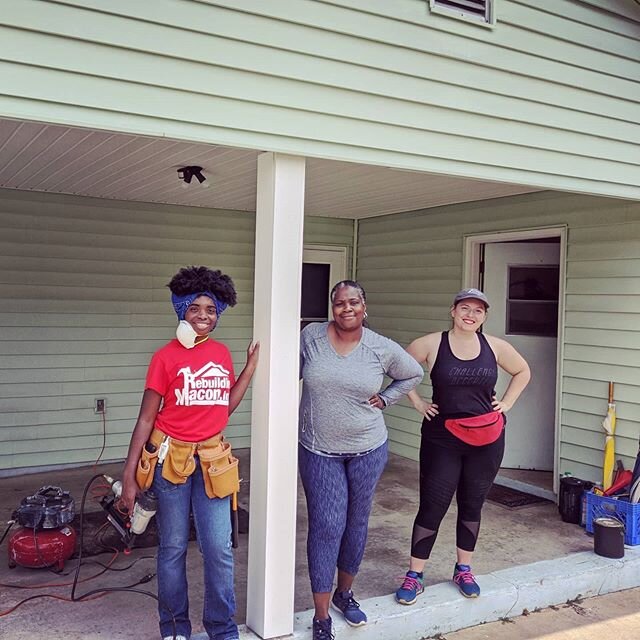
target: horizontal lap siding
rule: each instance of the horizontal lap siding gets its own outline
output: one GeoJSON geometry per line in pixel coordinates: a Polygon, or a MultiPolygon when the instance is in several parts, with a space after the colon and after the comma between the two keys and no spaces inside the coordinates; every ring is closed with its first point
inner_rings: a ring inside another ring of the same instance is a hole
{"type": "Polygon", "coordinates": [[[305,218],[304,225],[304,229],[305,245],[315,245],[326,246],[347,247],[346,261],[347,277],[351,276],[352,251],[354,228],[353,220],[347,219],[330,218],[314,216],[305,218]]]}
{"type": "MultiPolygon", "coordinates": [[[[541,193],[362,220],[359,225],[358,277],[367,291],[369,317],[372,327],[406,345],[420,335],[447,328],[449,302],[462,283],[463,235],[568,224],[568,247],[565,303],[560,460],[562,469],[594,479],[600,478],[603,440],[602,420],[606,410],[608,380],[615,380],[618,419],[616,451],[627,467],[632,466],[638,447],[640,423],[640,204],[590,197],[541,193]]],[[[387,411],[393,450],[417,459],[420,428],[418,417],[406,402],[387,411]]],[[[421,393],[430,398],[430,387],[425,380],[421,393]]]]}
{"type": "Polygon", "coordinates": [[[225,0],[132,2],[0,0],[0,115],[294,153],[540,186],[639,198],[638,160],[640,83],[640,8],[616,13],[617,2],[604,2],[606,10],[568,0],[500,0],[497,28],[490,30],[429,12],[427,0],[225,0]]]}
{"type": "MultiPolygon", "coordinates": [[[[244,363],[253,323],[254,217],[251,213],[137,204],[0,190],[0,469],[94,462],[102,446],[103,418],[93,413],[94,398],[107,398],[105,460],[124,458],[138,410],[150,355],[174,335],[175,321],[165,284],[181,265],[204,264],[218,267],[233,277],[238,291],[238,305],[226,311],[214,336],[230,347],[238,373],[244,363]]],[[[305,234],[305,242],[351,247],[353,229],[351,221],[309,218],[305,234]]],[[[250,446],[250,391],[230,420],[229,437],[236,446],[250,446]]]]}

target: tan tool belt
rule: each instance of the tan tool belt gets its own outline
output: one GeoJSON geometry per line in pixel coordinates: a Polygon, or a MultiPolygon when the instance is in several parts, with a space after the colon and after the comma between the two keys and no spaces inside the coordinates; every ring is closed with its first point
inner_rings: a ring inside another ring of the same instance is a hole
{"type": "Polygon", "coordinates": [[[152,454],[143,447],[136,474],[136,480],[140,490],[146,490],[151,486],[161,444],[166,438],[168,442],[168,451],[162,466],[162,477],[173,484],[182,484],[195,470],[196,461],[194,456],[198,456],[202,472],[206,493],[209,498],[224,498],[239,491],[239,478],[238,459],[233,456],[230,444],[219,434],[198,443],[181,441],[167,436],[155,427],[148,440],[156,449],[152,454]]]}

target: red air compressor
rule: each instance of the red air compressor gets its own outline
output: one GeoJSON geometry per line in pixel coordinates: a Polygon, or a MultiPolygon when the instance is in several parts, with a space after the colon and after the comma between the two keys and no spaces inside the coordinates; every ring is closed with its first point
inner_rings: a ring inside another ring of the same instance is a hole
{"type": "Polygon", "coordinates": [[[75,504],[70,494],[59,487],[46,486],[41,488],[34,494],[23,499],[12,517],[22,528],[12,535],[8,544],[8,565],[10,569],[18,565],[31,568],[41,568],[54,566],[56,571],[62,571],[65,561],[74,554],[76,543],[76,531],[68,524],[73,520],[75,513],[75,504]]]}

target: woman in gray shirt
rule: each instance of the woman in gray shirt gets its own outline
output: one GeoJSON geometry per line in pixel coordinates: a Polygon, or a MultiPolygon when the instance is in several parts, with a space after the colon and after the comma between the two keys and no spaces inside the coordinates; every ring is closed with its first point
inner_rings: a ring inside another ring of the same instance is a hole
{"type": "Polygon", "coordinates": [[[299,431],[299,467],[307,501],[309,521],[307,547],[308,562],[315,609],[313,624],[313,640],[329,640],[334,637],[329,612],[329,604],[344,615],[346,622],[353,626],[364,625],[368,619],[353,596],[352,585],[364,552],[369,517],[375,488],[387,460],[387,431],[381,409],[396,402],[419,384],[423,376],[422,367],[396,343],[363,327],[366,316],[366,295],[358,283],[347,280],[336,284],[331,293],[333,322],[309,324],[301,333],[300,375],[304,382],[300,408],[299,431]],[[336,567],[338,572],[337,588],[331,597],[336,567]],[[384,376],[391,378],[391,383],[382,390],[384,376]]]}

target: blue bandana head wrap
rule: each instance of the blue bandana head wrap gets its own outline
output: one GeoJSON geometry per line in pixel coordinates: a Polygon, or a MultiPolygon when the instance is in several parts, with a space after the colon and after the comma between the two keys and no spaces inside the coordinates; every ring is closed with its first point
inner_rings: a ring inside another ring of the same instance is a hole
{"type": "Polygon", "coordinates": [[[203,291],[188,294],[181,296],[172,293],[171,300],[175,311],[179,320],[181,321],[185,319],[185,313],[194,300],[200,296],[205,295],[213,300],[216,308],[216,313],[219,319],[221,315],[228,305],[224,302],[220,301],[209,291],[203,291]]]}

